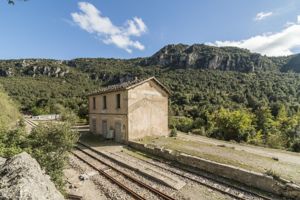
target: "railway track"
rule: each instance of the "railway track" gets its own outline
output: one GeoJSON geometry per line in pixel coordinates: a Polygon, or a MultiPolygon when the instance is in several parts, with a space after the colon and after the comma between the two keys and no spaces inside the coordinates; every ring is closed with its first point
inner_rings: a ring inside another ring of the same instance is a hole
{"type": "MultiPolygon", "coordinates": [[[[235,199],[242,200],[256,199],[267,200],[273,200],[273,198],[270,198],[264,195],[259,194],[236,186],[225,183],[207,176],[202,176],[197,174],[196,176],[206,179],[207,179],[218,184],[219,185],[224,186],[223,188],[217,187],[216,188],[215,184],[211,184],[206,181],[201,181],[196,178],[191,177],[178,172],[169,168],[161,166],[145,160],[141,159],[138,159],[160,169],[168,171],[176,175],[194,182],[204,186],[208,188],[221,193],[229,196],[235,199]],[[239,193],[245,194],[245,196],[239,196],[237,193],[236,195],[237,191],[239,193]],[[229,191],[224,188],[231,188],[229,191]],[[249,198],[249,196],[253,197],[254,198],[249,198]],[[233,191],[234,189],[235,193],[231,191],[233,191]]],[[[78,144],[94,152],[95,153],[105,157],[109,159],[110,158],[106,155],[92,148],[91,147],[80,142],[78,142],[78,144]]],[[[162,161],[158,159],[154,159],[157,161],[161,163],[162,163],[162,161]]],[[[185,172],[192,173],[188,171],[187,171],[185,172]]]]}
{"type": "MultiPolygon", "coordinates": [[[[155,164],[153,162],[149,161],[139,158],[136,159],[142,160],[141,161],[163,170],[165,170],[177,175],[178,176],[188,179],[199,184],[214,190],[219,191],[219,192],[240,200],[248,200],[247,198],[239,197],[238,195],[230,193],[225,190],[215,187],[204,181],[201,181],[194,177],[188,176],[184,174],[172,169],[155,164]]],[[[223,185],[228,188],[231,188],[237,191],[243,192],[245,194],[249,194],[254,197],[256,197],[263,200],[274,200],[274,198],[266,197],[268,196],[263,195],[238,187],[220,181],[208,176],[196,174],[199,177],[211,180],[214,182],[218,183],[219,185],[223,185]]],[[[152,158],[152,157],[150,158],[162,164],[166,164],[159,159],[153,158],[152,158]]],[[[182,167],[179,168],[186,171],[189,173],[193,173],[188,170],[184,169],[182,169],[182,167]]],[[[179,166],[174,165],[177,167],[179,167],[179,166]]]]}
{"type": "Polygon", "coordinates": [[[30,125],[31,127],[35,127],[38,125],[36,123],[29,119],[24,118],[24,121],[30,125]]]}
{"type": "Polygon", "coordinates": [[[87,149],[97,154],[99,154],[89,147],[81,143],[78,143],[80,144],[76,147],[75,147],[78,151],[84,155],[84,156],[80,155],[77,153],[72,152],[73,155],[86,164],[114,183],[124,190],[135,199],[147,199],[127,186],[123,183],[115,178],[113,177],[117,177],[105,172],[109,169],[129,180],[133,183],[146,190],[151,192],[153,194],[159,199],[170,200],[175,200],[174,198],[151,186],[126,173],[120,170],[115,167],[92,154],[87,151],[86,148],[87,149]],[[99,168],[98,165],[92,164],[91,158],[94,161],[96,161],[102,165],[106,166],[106,168],[99,168]],[[84,149],[79,147],[81,144],[85,149],[84,149]]]}

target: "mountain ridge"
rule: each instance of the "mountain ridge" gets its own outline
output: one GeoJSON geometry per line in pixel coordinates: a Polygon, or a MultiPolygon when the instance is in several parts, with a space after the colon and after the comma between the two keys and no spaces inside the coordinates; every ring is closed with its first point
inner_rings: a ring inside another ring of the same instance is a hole
{"type": "MultiPolygon", "coordinates": [[[[264,56],[258,53],[253,53],[246,49],[235,47],[220,47],[210,46],[203,44],[195,44],[191,45],[181,44],[171,44],[163,47],[151,56],[147,57],[126,59],[110,58],[77,58],[69,60],[41,59],[18,59],[0,60],[0,76],[4,77],[18,75],[32,76],[34,77],[40,75],[54,77],[63,77],[70,72],[70,68],[76,68],[76,64],[78,61],[83,62],[91,62],[91,61],[107,63],[108,62],[114,62],[114,65],[119,63],[138,67],[145,67],[154,66],[163,68],[176,69],[180,68],[185,69],[189,68],[196,69],[202,69],[227,71],[248,72],[268,71],[277,72],[286,72],[290,71],[298,73],[300,72],[300,54],[295,54],[290,56],[272,57],[264,56]]],[[[81,70],[85,71],[86,70],[81,67],[81,70]]]]}

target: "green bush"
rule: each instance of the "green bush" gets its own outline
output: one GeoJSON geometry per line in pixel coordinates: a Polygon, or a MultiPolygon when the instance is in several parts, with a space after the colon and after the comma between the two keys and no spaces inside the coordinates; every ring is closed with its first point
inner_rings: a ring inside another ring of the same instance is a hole
{"type": "Polygon", "coordinates": [[[20,116],[20,114],[18,110],[18,107],[3,90],[0,84],[0,131],[5,129],[10,128],[15,125],[20,116]]]}
{"type": "Polygon", "coordinates": [[[249,111],[242,109],[232,111],[228,109],[221,108],[221,109],[213,113],[211,117],[211,125],[213,126],[213,130],[214,130],[211,134],[211,136],[222,139],[227,140],[234,140],[239,142],[242,141],[246,141],[248,140],[248,136],[252,134],[255,129],[254,124],[253,126],[254,120],[254,115],[249,112],[249,111]]]}
{"type": "Polygon", "coordinates": [[[192,132],[194,134],[205,136],[206,136],[206,131],[204,127],[199,128],[201,129],[192,129],[191,133],[192,132]]]}
{"type": "Polygon", "coordinates": [[[44,168],[59,189],[63,191],[63,184],[64,186],[63,177],[63,168],[67,159],[67,155],[68,151],[72,150],[73,146],[77,142],[79,138],[79,134],[71,129],[70,124],[66,123],[49,123],[40,125],[33,129],[31,133],[27,139],[27,148],[30,152],[33,157],[37,159],[42,168],[44,168]]]}
{"type": "Polygon", "coordinates": [[[176,137],[177,135],[177,130],[178,129],[175,128],[171,129],[170,136],[171,137],[176,137]]]}
{"type": "Polygon", "coordinates": [[[274,134],[270,134],[267,139],[267,143],[266,141],[267,146],[274,148],[283,148],[286,140],[284,138],[282,134],[278,133],[272,133],[274,134]]]}
{"type": "Polygon", "coordinates": [[[175,128],[183,132],[189,132],[193,127],[193,119],[186,117],[181,116],[179,117],[172,117],[171,120],[170,124],[171,128],[175,128]]]}
{"type": "Polygon", "coordinates": [[[66,123],[49,123],[47,124],[40,124],[35,128],[32,131],[30,135],[28,135],[23,127],[19,127],[12,130],[4,130],[0,131],[0,157],[4,157],[7,158],[22,152],[25,151],[29,153],[38,161],[41,166],[51,178],[59,190],[63,191],[64,182],[63,179],[63,169],[65,165],[67,158],[68,151],[70,151],[79,138],[79,134],[71,130],[70,124],[66,123]]]}
{"type": "Polygon", "coordinates": [[[296,152],[300,152],[300,139],[296,139],[298,140],[294,141],[291,147],[292,151],[296,152]]]}

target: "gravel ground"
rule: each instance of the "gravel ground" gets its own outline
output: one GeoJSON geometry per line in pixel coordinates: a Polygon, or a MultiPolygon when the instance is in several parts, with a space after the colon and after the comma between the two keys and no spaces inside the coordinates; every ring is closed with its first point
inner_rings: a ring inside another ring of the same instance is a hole
{"type": "MultiPolygon", "coordinates": [[[[158,189],[163,192],[169,195],[173,195],[176,191],[172,189],[154,181],[144,177],[129,169],[122,167],[108,159],[95,153],[90,150],[85,149],[85,151],[102,160],[123,172],[124,172],[129,175],[148,185],[152,186],[154,188],[158,189]]],[[[158,197],[148,190],[134,183],[123,176],[122,175],[118,175],[118,173],[113,171],[114,170],[110,170],[108,174],[112,175],[118,180],[123,183],[127,186],[132,189],[139,194],[147,199],[161,199],[158,197]]],[[[177,199],[184,199],[177,196],[176,196],[177,199]]],[[[82,152],[81,155],[83,154],[82,152]]]]}
{"type": "Polygon", "coordinates": [[[79,179],[81,172],[80,172],[72,167],[73,166],[68,166],[65,170],[64,168],[64,173],[65,179],[67,183],[65,189],[68,194],[72,194],[82,196],[84,200],[94,200],[97,196],[97,200],[107,200],[107,199],[105,195],[102,191],[98,189],[98,187],[93,181],[88,179],[83,181],[79,179]]]}

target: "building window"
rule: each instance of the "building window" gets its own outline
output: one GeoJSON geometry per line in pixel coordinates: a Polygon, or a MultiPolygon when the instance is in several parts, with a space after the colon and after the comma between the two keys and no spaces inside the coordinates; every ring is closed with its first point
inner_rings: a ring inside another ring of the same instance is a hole
{"type": "Polygon", "coordinates": [[[107,109],[107,105],[106,96],[103,96],[103,109],[107,109]]]}
{"type": "Polygon", "coordinates": [[[116,97],[116,108],[120,108],[121,106],[121,98],[120,94],[117,94],[116,97]]]}
{"type": "Polygon", "coordinates": [[[96,99],[97,98],[93,97],[93,108],[95,111],[96,107],[96,99]]]}

